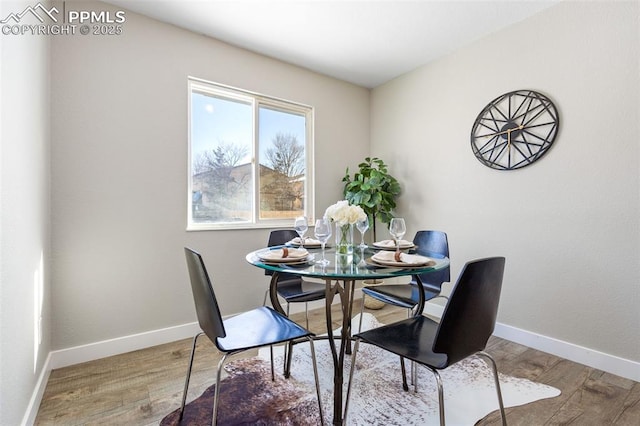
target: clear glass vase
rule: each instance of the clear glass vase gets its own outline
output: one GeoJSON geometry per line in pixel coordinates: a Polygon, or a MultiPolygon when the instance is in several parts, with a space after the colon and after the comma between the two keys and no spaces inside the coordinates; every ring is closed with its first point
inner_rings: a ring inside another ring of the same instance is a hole
{"type": "Polygon", "coordinates": [[[354,226],[351,224],[344,225],[340,225],[336,222],[335,231],[335,243],[336,255],[353,257],[354,242],[354,226]]]}

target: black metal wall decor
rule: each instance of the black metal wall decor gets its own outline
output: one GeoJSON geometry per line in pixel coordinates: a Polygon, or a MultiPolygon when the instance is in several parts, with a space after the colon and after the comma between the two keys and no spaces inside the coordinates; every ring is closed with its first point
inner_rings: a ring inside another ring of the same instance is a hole
{"type": "Polygon", "coordinates": [[[501,95],[489,103],[481,112],[476,119],[471,131],[471,146],[474,154],[481,163],[488,167],[499,170],[512,170],[521,168],[531,164],[539,159],[548,151],[557,135],[560,120],[556,107],[550,99],[541,93],[531,90],[518,90],[501,95]]]}

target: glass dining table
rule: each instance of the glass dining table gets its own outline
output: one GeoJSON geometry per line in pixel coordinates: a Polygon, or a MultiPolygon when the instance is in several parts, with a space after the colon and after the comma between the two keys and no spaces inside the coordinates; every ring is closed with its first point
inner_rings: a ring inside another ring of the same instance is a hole
{"type": "MultiPolygon", "coordinates": [[[[333,425],[343,425],[343,391],[345,354],[350,353],[352,309],[356,282],[364,280],[376,280],[415,275],[419,284],[421,284],[419,275],[442,269],[449,265],[449,258],[431,258],[428,263],[420,265],[406,264],[378,264],[370,258],[379,250],[370,246],[366,248],[355,247],[353,255],[348,256],[337,254],[333,248],[326,248],[325,257],[329,262],[324,266],[315,262],[322,257],[320,249],[308,248],[309,257],[299,262],[277,262],[265,261],[261,255],[266,251],[282,249],[283,245],[254,250],[246,255],[246,261],[257,267],[273,272],[269,293],[273,308],[281,313],[286,314],[279,301],[276,284],[279,272],[323,280],[326,284],[326,300],[325,307],[329,346],[333,357],[334,369],[334,388],[333,425]],[[340,307],[342,318],[338,347],[332,328],[332,304],[337,295],[340,299],[340,307]]],[[[415,315],[421,315],[425,305],[424,292],[418,292],[419,300],[415,315]]]]}

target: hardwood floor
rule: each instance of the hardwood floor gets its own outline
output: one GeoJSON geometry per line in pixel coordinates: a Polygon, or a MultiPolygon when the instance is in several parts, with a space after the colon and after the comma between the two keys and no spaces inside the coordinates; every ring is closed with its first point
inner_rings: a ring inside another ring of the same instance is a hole
{"type": "MultiPolygon", "coordinates": [[[[172,343],[55,370],[51,373],[36,420],[36,425],[86,425],[90,424],[129,425],[157,425],[164,416],[179,407],[191,345],[191,338],[172,343]]],[[[561,396],[506,410],[508,425],[623,425],[636,426],[640,424],[640,383],[606,373],[501,339],[492,337],[486,350],[494,356],[501,372],[554,386],[562,391],[561,396]]],[[[210,341],[200,338],[189,391],[188,402],[198,396],[214,382],[214,373],[219,357],[210,341]]],[[[406,316],[405,310],[385,306],[382,310],[370,311],[384,324],[406,316]]],[[[310,311],[310,328],[317,333],[325,332],[324,309],[310,311]]],[[[483,426],[500,424],[500,415],[496,411],[477,423],[483,426]]],[[[303,313],[291,316],[297,321],[304,322],[303,313]]],[[[354,313],[361,308],[357,304],[354,313]]]]}

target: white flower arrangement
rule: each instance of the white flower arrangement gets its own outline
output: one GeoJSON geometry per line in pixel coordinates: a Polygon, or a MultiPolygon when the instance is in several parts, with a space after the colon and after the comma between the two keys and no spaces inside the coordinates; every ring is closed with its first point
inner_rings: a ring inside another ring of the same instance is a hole
{"type": "Polygon", "coordinates": [[[325,212],[324,216],[334,222],[339,226],[352,225],[360,220],[364,220],[367,216],[363,209],[359,206],[349,204],[348,200],[342,200],[328,207],[325,212]]]}

